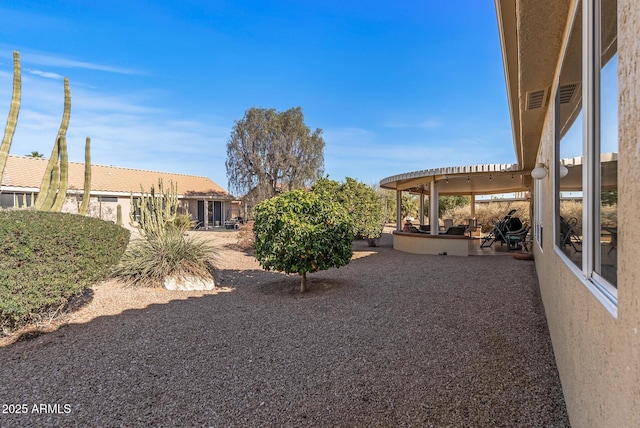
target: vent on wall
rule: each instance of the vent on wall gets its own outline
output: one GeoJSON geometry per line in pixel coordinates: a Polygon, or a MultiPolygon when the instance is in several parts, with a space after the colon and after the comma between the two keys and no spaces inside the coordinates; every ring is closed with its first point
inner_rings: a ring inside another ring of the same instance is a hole
{"type": "Polygon", "coordinates": [[[562,85],[559,89],[559,104],[566,104],[571,102],[575,94],[578,90],[580,86],[580,83],[571,83],[573,84],[562,85]]]}
{"type": "Polygon", "coordinates": [[[544,90],[540,90],[532,91],[527,93],[527,101],[526,99],[527,110],[539,109],[545,106],[546,102],[547,94],[547,89],[542,89],[544,90]]]}

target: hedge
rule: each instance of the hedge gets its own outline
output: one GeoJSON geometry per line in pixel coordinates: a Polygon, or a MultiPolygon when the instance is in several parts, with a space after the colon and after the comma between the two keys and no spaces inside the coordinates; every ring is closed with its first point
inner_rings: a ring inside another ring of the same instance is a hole
{"type": "Polygon", "coordinates": [[[106,279],[123,254],[130,237],[129,231],[112,223],[93,218],[73,214],[44,212],[32,210],[9,210],[0,212],[0,326],[3,333],[37,320],[43,315],[62,307],[73,297],[96,282],[106,279]]]}

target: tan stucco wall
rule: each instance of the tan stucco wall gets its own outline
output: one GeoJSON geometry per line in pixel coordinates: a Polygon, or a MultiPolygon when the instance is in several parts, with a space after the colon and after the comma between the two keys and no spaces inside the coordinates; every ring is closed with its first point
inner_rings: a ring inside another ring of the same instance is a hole
{"type": "Polygon", "coordinates": [[[393,246],[395,250],[415,254],[433,254],[431,255],[445,254],[455,256],[469,256],[469,239],[465,237],[451,236],[432,236],[424,234],[414,234],[399,232],[394,232],[393,239],[393,246]]]}
{"type": "MultiPolygon", "coordinates": [[[[640,10],[635,0],[619,0],[619,133],[618,278],[618,299],[617,318],[611,314],[561,258],[554,248],[554,193],[551,173],[543,181],[543,193],[544,249],[535,248],[536,263],[542,296],[564,393],[572,427],[640,427],[640,258],[639,254],[640,230],[637,224],[640,206],[640,10]]],[[[553,110],[549,108],[542,136],[541,157],[549,161],[553,160],[553,110]]]]}
{"type": "MultiPolygon", "coordinates": [[[[101,202],[95,197],[91,197],[87,213],[88,216],[102,219],[102,220],[116,222],[117,218],[117,205],[120,204],[122,208],[122,216],[123,226],[128,226],[129,213],[128,209],[129,205],[129,198],[118,197],[118,202],[101,202]]],[[[64,212],[77,214],[81,203],[75,196],[67,196],[64,204],[62,210],[64,212]]]]}

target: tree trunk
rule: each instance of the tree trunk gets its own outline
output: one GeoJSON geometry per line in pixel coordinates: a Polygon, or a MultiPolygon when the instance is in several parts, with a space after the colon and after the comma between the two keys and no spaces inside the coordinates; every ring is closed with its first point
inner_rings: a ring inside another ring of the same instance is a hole
{"type": "Polygon", "coordinates": [[[301,293],[303,293],[307,291],[307,283],[306,272],[305,272],[301,274],[301,290],[300,288],[301,293]]]}

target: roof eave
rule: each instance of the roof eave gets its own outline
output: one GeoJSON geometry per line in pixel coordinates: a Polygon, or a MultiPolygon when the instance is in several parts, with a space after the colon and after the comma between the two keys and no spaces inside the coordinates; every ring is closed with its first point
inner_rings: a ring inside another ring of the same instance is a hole
{"type": "Polygon", "coordinates": [[[521,136],[521,117],[519,97],[520,87],[517,39],[517,29],[516,2],[509,0],[495,0],[498,30],[502,53],[505,82],[511,122],[514,148],[517,164],[524,165],[523,152],[523,148],[521,136]]]}

